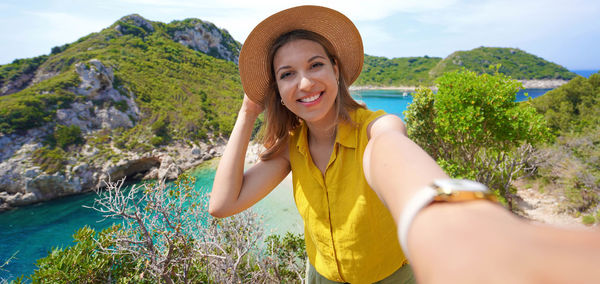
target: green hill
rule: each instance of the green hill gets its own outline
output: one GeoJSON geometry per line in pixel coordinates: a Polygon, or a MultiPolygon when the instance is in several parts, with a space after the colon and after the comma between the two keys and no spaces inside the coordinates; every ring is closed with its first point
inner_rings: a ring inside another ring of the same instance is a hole
{"type": "Polygon", "coordinates": [[[519,49],[507,48],[479,47],[469,51],[458,51],[453,53],[440,62],[431,71],[431,75],[436,77],[446,72],[454,71],[463,68],[480,73],[490,73],[494,72],[488,67],[500,64],[499,72],[510,76],[514,79],[523,79],[527,80],[536,79],[558,79],[569,80],[577,76],[565,68],[519,49]]]}
{"type": "Polygon", "coordinates": [[[569,80],[577,76],[565,68],[536,56],[515,48],[503,48],[481,47],[468,51],[457,51],[443,59],[435,57],[418,57],[396,58],[391,59],[366,55],[362,73],[354,84],[360,86],[431,86],[436,78],[445,73],[464,68],[481,74],[486,73],[490,74],[494,72],[490,67],[500,64],[499,72],[510,76],[514,79],[523,80],[533,80],[556,79],[569,80]]]}
{"type": "Polygon", "coordinates": [[[389,59],[385,57],[381,57],[366,55],[365,56],[362,72],[354,84],[360,86],[409,86],[428,85],[432,84],[432,80],[428,72],[443,59],[436,57],[409,57],[389,59]]]}
{"type": "MultiPolygon", "coordinates": [[[[133,96],[140,110],[139,119],[133,118],[135,126],[126,132],[121,132],[122,143],[148,141],[153,135],[149,126],[158,121],[168,121],[163,137],[199,139],[205,138],[207,133],[224,134],[231,130],[243,94],[236,65],[241,44],[235,41],[226,31],[197,19],[172,22],[168,24],[149,21],[137,15],[131,15],[123,18],[101,32],[88,35],[73,43],[53,48],[51,54],[29,59],[16,60],[10,64],[0,66],[0,84],[2,91],[0,99],[0,132],[7,133],[24,130],[54,121],[57,109],[67,107],[74,102],[84,102],[91,99],[76,92],[81,80],[75,69],[78,63],[88,64],[91,59],[98,60],[115,74],[110,85],[126,96],[133,96]]],[[[97,107],[120,107],[117,101],[93,101],[97,107]]]]}

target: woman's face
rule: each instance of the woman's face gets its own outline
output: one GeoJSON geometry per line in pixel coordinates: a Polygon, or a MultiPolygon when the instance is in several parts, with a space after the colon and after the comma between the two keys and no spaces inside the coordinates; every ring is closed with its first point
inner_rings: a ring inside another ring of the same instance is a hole
{"type": "Polygon", "coordinates": [[[287,43],[278,49],[274,56],[273,65],[277,86],[283,102],[288,109],[308,123],[330,122],[334,121],[336,113],[334,103],[338,93],[338,65],[333,65],[324,49],[319,43],[309,40],[299,39],[287,43]]]}

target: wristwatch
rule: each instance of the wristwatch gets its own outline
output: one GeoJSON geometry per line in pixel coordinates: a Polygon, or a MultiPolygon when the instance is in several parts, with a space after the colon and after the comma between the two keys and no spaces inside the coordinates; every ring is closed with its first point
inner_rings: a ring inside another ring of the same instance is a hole
{"type": "Polygon", "coordinates": [[[425,207],[434,202],[457,202],[477,200],[489,200],[497,203],[497,197],[484,185],[476,181],[457,179],[439,179],[434,181],[431,185],[425,187],[416,192],[410,200],[406,204],[402,212],[401,219],[399,226],[399,235],[400,241],[404,254],[408,258],[407,236],[412,222],[418,213],[425,207]]]}

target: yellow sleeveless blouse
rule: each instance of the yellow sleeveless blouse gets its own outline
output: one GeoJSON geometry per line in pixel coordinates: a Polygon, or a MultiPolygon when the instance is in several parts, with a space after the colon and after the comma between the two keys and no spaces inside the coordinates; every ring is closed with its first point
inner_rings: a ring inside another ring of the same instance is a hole
{"type": "Polygon", "coordinates": [[[339,123],[335,144],[324,177],[314,164],[310,154],[307,137],[307,128],[304,123],[292,132],[289,142],[289,149],[295,202],[304,222],[306,248],[310,263],[314,265],[318,273],[331,280],[339,282],[362,283],[371,283],[381,280],[390,275],[407,262],[397,239],[396,226],[390,213],[367,183],[363,171],[363,154],[368,142],[367,125],[385,112],[381,111],[373,112],[365,109],[358,109],[349,113],[355,124],[339,123]]]}

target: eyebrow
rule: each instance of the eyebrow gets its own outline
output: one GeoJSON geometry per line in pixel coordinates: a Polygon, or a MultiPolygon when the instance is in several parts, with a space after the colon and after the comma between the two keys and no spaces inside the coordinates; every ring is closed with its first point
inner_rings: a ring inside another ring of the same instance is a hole
{"type": "MultiPolygon", "coordinates": [[[[310,62],[314,60],[319,58],[323,59],[327,59],[326,58],[320,55],[315,55],[307,60],[307,62],[310,62]]],[[[283,69],[287,69],[292,67],[288,65],[286,65],[278,68],[275,73],[276,74],[283,69]]]]}

